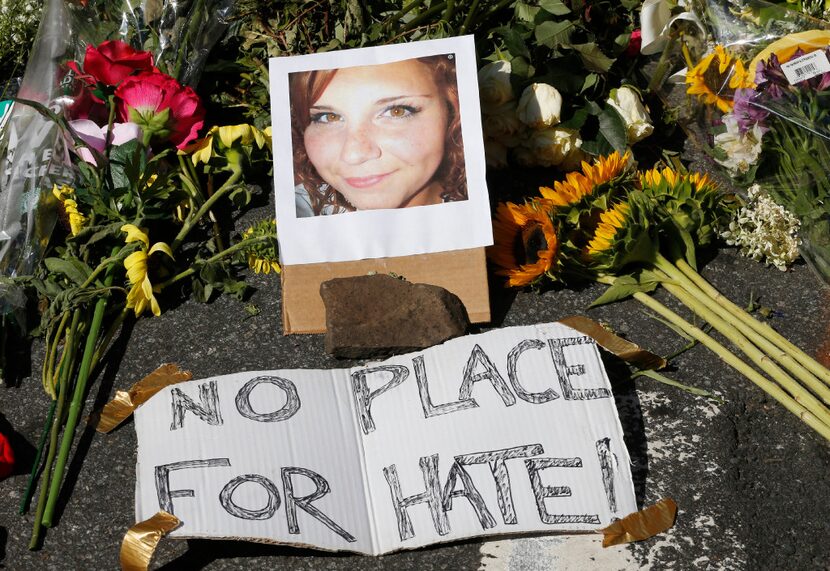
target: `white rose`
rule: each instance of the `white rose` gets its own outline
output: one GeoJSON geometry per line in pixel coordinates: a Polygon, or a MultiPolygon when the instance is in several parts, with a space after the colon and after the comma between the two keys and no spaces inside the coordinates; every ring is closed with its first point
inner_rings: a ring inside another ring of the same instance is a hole
{"type": "Polygon", "coordinates": [[[501,60],[489,63],[482,68],[478,73],[479,91],[482,109],[486,111],[493,107],[500,105],[515,98],[510,80],[511,76],[511,65],[509,61],[501,60]]]}
{"type": "Polygon", "coordinates": [[[617,89],[611,91],[611,96],[606,102],[620,114],[626,127],[628,143],[633,144],[647,137],[652,133],[654,128],[651,122],[651,119],[638,94],[635,90],[627,86],[623,86],[617,89]]]}
{"type": "Polygon", "coordinates": [[[578,131],[566,128],[553,127],[534,132],[528,140],[523,144],[532,151],[538,165],[547,167],[560,165],[580,149],[582,144],[578,131]]]}
{"type": "Polygon", "coordinates": [[[526,88],[522,94],[518,104],[517,112],[520,120],[527,125],[535,129],[543,129],[559,123],[560,119],[563,100],[561,95],[555,87],[542,83],[534,83],[526,88]]]}
{"type": "Polygon", "coordinates": [[[486,137],[498,140],[503,144],[510,147],[514,147],[518,144],[519,140],[518,136],[524,128],[517,115],[515,101],[509,101],[497,106],[491,108],[483,114],[483,131],[486,137]]]}

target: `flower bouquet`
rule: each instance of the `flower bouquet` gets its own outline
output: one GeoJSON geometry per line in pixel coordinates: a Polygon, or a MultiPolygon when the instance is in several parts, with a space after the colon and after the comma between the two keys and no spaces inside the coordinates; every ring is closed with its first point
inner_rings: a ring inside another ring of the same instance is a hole
{"type": "MultiPolygon", "coordinates": [[[[696,141],[711,155],[713,163],[745,193],[749,187],[758,188],[800,221],[801,253],[825,284],[830,284],[830,188],[827,175],[830,159],[830,25],[784,8],[758,1],[743,2],[711,0],[694,4],[696,13],[706,33],[700,42],[680,38],[679,45],[687,69],[683,80],[689,104],[685,120],[696,141]]],[[[769,262],[781,266],[780,259],[768,258],[769,262]]]]}
{"type": "MultiPolygon", "coordinates": [[[[48,188],[49,203],[41,206],[41,213],[56,212],[61,222],[41,263],[13,274],[12,283],[37,294],[42,320],[35,332],[46,339],[42,376],[43,388],[52,401],[20,512],[26,510],[39,477],[39,493],[30,548],[38,547],[41,528],[52,526],[74,435],[95,370],[125,320],[151,313],[157,317],[162,312],[161,294],[172,289],[206,301],[218,292],[242,297],[246,287],[236,270],[246,264],[256,271],[278,271],[275,222],[265,219],[238,236],[220,223],[219,208],[232,215],[249,205],[256,188],[246,183],[247,175],[269,162],[270,133],[247,125],[213,126],[199,139],[205,120],[205,109],[196,91],[157,69],[151,52],[135,49],[118,39],[88,45],[80,57],[73,58],[71,52],[53,53],[64,90],[56,100],[44,102],[26,98],[24,89],[15,105],[31,110],[59,135],[71,176],[55,181],[48,188]]],[[[50,0],[46,8],[61,11],[63,0],[50,0]]],[[[20,132],[17,149],[34,135],[20,132]]]]}
{"type": "MultiPolygon", "coordinates": [[[[489,258],[498,268],[497,273],[507,277],[507,286],[526,286],[547,281],[571,285],[590,280],[611,286],[593,305],[608,303],[632,296],[691,338],[700,342],[830,441],[830,372],[767,325],[759,321],[721,295],[696,270],[698,251],[715,243],[718,228],[729,215],[729,205],[724,195],[705,174],[683,172],[670,168],[636,171],[629,156],[615,153],[590,164],[583,161],[581,171],[569,173],[564,180],[540,189],[540,196],[521,204],[500,204],[494,225],[495,243],[489,258]],[[675,312],[648,295],[660,285],[730,341],[744,356],[739,356],[675,312]]],[[[659,378],[659,373],[652,372],[648,375],[659,378]]]]}

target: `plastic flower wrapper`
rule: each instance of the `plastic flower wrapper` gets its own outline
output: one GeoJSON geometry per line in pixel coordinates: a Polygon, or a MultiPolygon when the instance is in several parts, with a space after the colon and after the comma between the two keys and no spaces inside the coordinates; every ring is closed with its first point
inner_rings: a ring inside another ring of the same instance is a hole
{"type": "MultiPolygon", "coordinates": [[[[73,177],[67,146],[57,124],[31,105],[18,102],[8,110],[0,129],[0,316],[4,330],[14,322],[23,329],[22,317],[26,299],[11,278],[30,276],[43,253],[56,221],[56,200],[52,193],[53,185],[72,181],[73,177]]],[[[17,97],[51,109],[53,113],[62,114],[66,101],[62,96],[60,65],[70,51],[67,13],[62,0],[48,0],[44,7],[40,28],[17,97]]],[[[4,375],[0,369],[0,384],[4,375]]]]}
{"type": "MultiPolygon", "coordinates": [[[[786,8],[757,0],[704,0],[689,3],[701,30],[676,29],[661,60],[674,62],[676,69],[685,66],[678,85],[664,84],[664,95],[681,109],[681,119],[693,140],[711,156],[713,166],[733,181],[743,196],[754,183],[801,222],[801,253],[824,283],[830,286],[830,183],[826,174],[830,169],[830,25],[786,8]]],[[[769,243],[765,250],[780,251],[784,245],[769,243]]],[[[766,233],[772,240],[776,234],[766,233]]]]}
{"type": "MultiPolygon", "coordinates": [[[[731,210],[731,202],[706,175],[667,167],[637,172],[628,155],[614,154],[581,164],[581,170],[569,173],[549,187],[540,187],[540,196],[520,205],[510,203],[499,205],[494,223],[495,244],[488,253],[491,261],[510,287],[541,286],[547,281],[566,286],[578,286],[588,280],[610,286],[592,305],[599,305],[633,297],[686,337],[698,341],[796,415],[826,439],[830,439],[830,371],[766,325],[724,297],[697,272],[698,251],[712,245],[731,210]],[[649,294],[659,287],[665,288],[672,296],[705,321],[734,346],[730,349],[649,294]]],[[[652,370],[646,376],[672,384],[678,384],[652,370]]]]}

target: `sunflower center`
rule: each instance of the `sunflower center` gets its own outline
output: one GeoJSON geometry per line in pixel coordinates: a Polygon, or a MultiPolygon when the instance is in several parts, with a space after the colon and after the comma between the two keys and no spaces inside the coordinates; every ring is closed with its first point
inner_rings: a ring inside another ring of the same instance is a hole
{"type": "Polygon", "coordinates": [[[724,74],[719,71],[720,65],[719,58],[716,56],[703,74],[703,80],[705,84],[712,93],[727,99],[731,98],[734,94],[734,90],[729,87],[729,81],[731,76],[734,72],[734,64],[729,66],[724,74]]]}
{"type": "Polygon", "coordinates": [[[517,246],[517,251],[516,259],[522,264],[531,264],[536,263],[539,259],[538,252],[546,250],[548,246],[543,227],[538,222],[532,221],[524,226],[521,230],[521,241],[517,246]]]}

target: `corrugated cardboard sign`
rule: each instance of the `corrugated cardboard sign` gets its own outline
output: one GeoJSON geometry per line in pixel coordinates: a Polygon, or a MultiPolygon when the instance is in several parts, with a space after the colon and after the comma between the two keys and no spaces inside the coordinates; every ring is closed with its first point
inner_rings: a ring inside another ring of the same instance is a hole
{"type": "Polygon", "coordinates": [[[509,328],[456,339],[434,348],[353,369],[250,372],[181,383],[160,391],[134,414],[139,441],[135,514],[138,522],[162,510],[175,514],[184,523],[171,537],[246,538],[251,540],[297,544],[373,555],[482,535],[524,532],[570,532],[598,530],[637,509],[626,450],[610,386],[594,340],[559,323],[509,328]]]}

